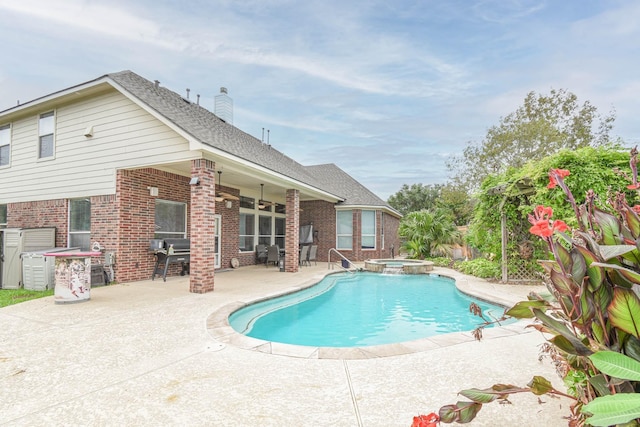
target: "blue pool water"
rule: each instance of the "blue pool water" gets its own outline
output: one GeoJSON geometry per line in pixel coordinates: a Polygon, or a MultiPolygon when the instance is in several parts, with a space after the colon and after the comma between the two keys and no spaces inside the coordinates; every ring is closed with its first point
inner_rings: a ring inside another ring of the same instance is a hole
{"type": "Polygon", "coordinates": [[[354,275],[346,273],[329,275],[316,285],[302,291],[247,306],[233,313],[228,320],[236,331],[258,339],[298,345],[326,347],[356,347],[394,343],[418,339],[451,332],[472,330],[482,323],[481,319],[469,312],[469,303],[474,302],[481,307],[485,316],[498,318],[505,312],[502,307],[474,299],[458,291],[453,280],[435,275],[385,275],[377,273],[361,272],[354,275]]]}

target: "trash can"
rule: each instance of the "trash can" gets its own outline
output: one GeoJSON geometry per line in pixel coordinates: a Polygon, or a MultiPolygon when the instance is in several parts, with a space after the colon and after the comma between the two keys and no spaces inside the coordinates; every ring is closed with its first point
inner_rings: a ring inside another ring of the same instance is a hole
{"type": "Polygon", "coordinates": [[[102,252],[51,252],[43,255],[48,256],[55,257],[55,275],[54,300],[56,304],[83,302],[90,299],[91,281],[91,258],[101,256],[102,252]]]}
{"type": "Polygon", "coordinates": [[[342,259],[341,263],[343,268],[348,269],[350,264],[348,260],[344,259],[342,259]]]}
{"type": "Polygon", "coordinates": [[[285,260],[283,256],[282,258],[280,258],[278,262],[279,270],[281,272],[285,272],[285,260]]]}

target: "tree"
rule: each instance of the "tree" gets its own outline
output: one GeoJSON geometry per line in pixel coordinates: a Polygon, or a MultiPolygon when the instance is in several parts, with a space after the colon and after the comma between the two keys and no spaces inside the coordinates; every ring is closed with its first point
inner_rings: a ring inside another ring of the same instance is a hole
{"type": "MultiPolygon", "coordinates": [[[[554,209],[555,217],[567,221],[568,225],[574,226],[574,212],[565,202],[564,195],[560,192],[549,192],[546,187],[549,169],[567,169],[571,171],[571,180],[577,203],[584,203],[586,192],[590,189],[601,195],[601,199],[595,201],[603,206],[607,201],[607,193],[610,188],[625,188],[628,179],[618,171],[628,169],[629,161],[628,153],[621,150],[604,147],[586,147],[575,150],[563,150],[539,160],[532,161],[517,169],[509,168],[504,173],[487,177],[482,183],[467,238],[470,244],[485,254],[493,254],[500,259],[501,251],[501,214],[506,214],[508,228],[527,223],[527,215],[538,205],[550,206],[554,209]]],[[[512,241],[508,253],[516,253],[518,241],[512,241]]],[[[637,195],[629,191],[628,200],[635,203],[637,195]]],[[[527,230],[528,226],[519,228],[527,230]]]]}
{"type": "Polygon", "coordinates": [[[454,174],[454,182],[470,190],[477,189],[484,178],[491,174],[503,173],[508,167],[519,168],[528,161],[540,159],[563,149],[573,150],[588,146],[601,146],[609,143],[609,133],[612,128],[615,117],[614,112],[602,117],[588,100],[580,105],[575,94],[562,89],[551,91],[549,95],[537,94],[533,91],[527,94],[523,105],[516,110],[500,120],[499,125],[490,127],[482,143],[468,145],[461,156],[455,157],[446,165],[454,174]]]}
{"type": "Polygon", "coordinates": [[[455,225],[447,215],[440,211],[434,211],[420,210],[422,211],[411,212],[402,219],[399,226],[399,235],[404,242],[403,247],[409,252],[409,258],[418,259],[422,259],[433,256],[451,256],[453,249],[453,245],[457,244],[461,242],[461,236],[455,225]]]}
{"type": "Polygon", "coordinates": [[[429,210],[435,208],[437,200],[439,199],[444,186],[440,184],[427,185],[419,184],[413,184],[410,186],[404,183],[402,187],[397,193],[390,196],[388,200],[389,205],[404,215],[421,210],[429,210]]]}

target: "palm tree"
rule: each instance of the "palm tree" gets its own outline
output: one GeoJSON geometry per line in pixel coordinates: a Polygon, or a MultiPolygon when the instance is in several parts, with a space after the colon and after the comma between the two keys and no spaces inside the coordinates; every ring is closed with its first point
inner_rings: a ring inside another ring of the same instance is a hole
{"type": "Polygon", "coordinates": [[[420,210],[422,211],[412,212],[405,216],[402,220],[399,227],[399,235],[404,242],[402,247],[408,251],[409,258],[417,258],[422,259],[433,256],[451,256],[455,244],[461,243],[461,235],[454,223],[443,211],[436,211],[420,210]]]}

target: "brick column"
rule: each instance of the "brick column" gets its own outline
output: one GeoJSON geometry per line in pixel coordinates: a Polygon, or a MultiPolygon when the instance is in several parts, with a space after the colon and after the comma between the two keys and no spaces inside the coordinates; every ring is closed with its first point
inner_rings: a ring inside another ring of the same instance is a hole
{"type": "Polygon", "coordinates": [[[191,160],[191,177],[199,177],[199,185],[191,185],[190,222],[190,293],[206,293],[214,290],[214,262],[215,250],[214,246],[215,218],[215,163],[209,160],[201,159],[191,160]]]}
{"type": "Polygon", "coordinates": [[[297,190],[290,189],[286,191],[286,218],[285,241],[285,272],[297,272],[299,265],[299,215],[300,211],[299,200],[299,191],[297,190]]]}

